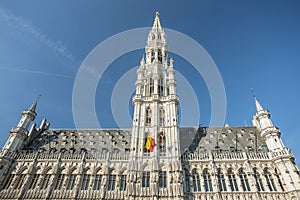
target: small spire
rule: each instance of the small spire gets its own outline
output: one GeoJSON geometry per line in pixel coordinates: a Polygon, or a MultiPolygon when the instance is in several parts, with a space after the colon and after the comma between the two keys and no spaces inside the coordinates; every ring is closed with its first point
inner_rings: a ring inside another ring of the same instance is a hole
{"type": "Polygon", "coordinates": [[[160,22],[159,13],[157,10],[155,17],[155,18],[152,29],[160,28],[161,29],[162,28],[160,22]]]}
{"type": "Polygon", "coordinates": [[[41,95],[40,93],[39,96],[37,98],[30,107],[29,110],[30,111],[35,112],[37,105],[37,103],[41,95]]]}
{"type": "Polygon", "coordinates": [[[140,62],[140,64],[142,67],[145,63],[144,54],[140,62]]]}
{"type": "Polygon", "coordinates": [[[170,60],[170,67],[173,67],[174,63],[173,57],[171,57],[170,60]]]}
{"type": "Polygon", "coordinates": [[[259,102],[256,97],[254,98],[257,111],[257,112],[260,111],[264,110],[260,103],[259,102]]]}
{"type": "Polygon", "coordinates": [[[257,99],[257,98],[255,94],[253,88],[250,89],[250,90],[254,99],[257,111],[258,113],[258,111],[262,111],[263,109],[263,108],[257,99]]]}

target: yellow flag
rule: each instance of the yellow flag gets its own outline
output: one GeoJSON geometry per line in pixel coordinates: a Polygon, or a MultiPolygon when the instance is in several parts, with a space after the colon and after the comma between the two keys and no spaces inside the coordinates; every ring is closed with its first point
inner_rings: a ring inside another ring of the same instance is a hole
{"type": "Polygon", "coordinates": [[[152,138],[150,135],[148,135],[147,140],[145,146],[146,149],[149,150],[151,146],[151,142],[152,138]]]}

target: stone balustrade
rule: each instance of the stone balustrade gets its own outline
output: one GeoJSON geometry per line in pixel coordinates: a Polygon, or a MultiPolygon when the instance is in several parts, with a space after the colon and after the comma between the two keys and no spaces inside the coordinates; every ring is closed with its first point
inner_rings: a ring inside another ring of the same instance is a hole
{"type": "MultiPolygon", "coordinates": [[[[78,160],[82,159],[91,160],[114,160],[118,161],[123,160],[129,160],[129,154],[119,153],[108,153],[110,152],[104,153],[48,153],[42,152],[44,153],[38,152],[7,152],[2,155],[4,151],[0,151],[1,156],[9,158],[19,160],[31,160],[36,158],[39,160],[57,160],[61,154],[61,159],[66,160],[78,160]]],[[[293,157],[293,155],[289,149],[286,148],[281,150],[273,152],[227,152],[203,153],[195,152],[193,153],[189,152],[183,153],[182,157],[183,161],[201,161],[216,160],[214,161],[223,160],[266,160],[275,159],[284,156],[293,157]]]]}
{"type": "Polygon", "coordinates": [[[83,159],[88,160],[114,160],[118,161],[123,160],[128,160],[129,158],[128,154],[120,153],[51,153],[31,152],[16,152],[12,153],[8,152],[4,155],[7,157],[18,160],[32,160],[36,158],[39,160],[56,160],[60,157],[63,160],[79,160],[83,159]]]}
{"type": "Polygon", "coordinates": [[[284,156],[290,157],[294,157],[289,149],[286,148],[281,150],[273,152],[229,152],[203,153],[193,152],[195,153],[187,152],[182,155],[183,162],[184,161],[203,161],[212,160],[216,161],[235,160],[268,160],[273,159],[284,156]]]}

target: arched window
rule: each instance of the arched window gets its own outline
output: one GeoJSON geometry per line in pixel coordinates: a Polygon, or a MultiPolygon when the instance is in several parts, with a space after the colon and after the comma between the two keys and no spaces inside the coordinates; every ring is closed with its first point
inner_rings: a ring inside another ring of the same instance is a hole
{"type": "Polygon", "coordinates": [[[157,37],[158,35],[158,40],[161,40],[161,34],[159,32],[158,34],[157,37]]]}
{"type": "Polygon", "coordinates": [[[243,191],[250,191],[250,188],[247,176],[243,169],[240,169],[239,172],[239,176],[240,178],[243,191]]]}
{"type": "Polygon", "coordinates": [[[150,187],[150,172],[148,171],[144,171],[142,174],[142,187],[150,187]]]}
{"type": "Polygon", "coordinates": [[[268,187],[270,191],[277,191],[276,187],[275,186],[274,180],[271,174],[267,168],[264,169],[264,174],[267,184],[268,187]]]}
{"type": "Polygon", "coordinates": [[[151,96],[154,92],[154,80],[151,78],[149,79],[150,83],[150,94],[151,96]]]}
{"type": "Polygon", "coordinates": [[[126,183],[126,177],[128,177],[124,174],[122,174],[120,178],[120,191],[125,191],[126,189],[127,184],[126,183]]]}
{"type": "Polygon", "coordinates": [[[159,63],[162,63],[162,53],[161,49],[158,49],[158,59],[159,63]]]}
{"type": "Polygon", "coordinates": [[[26,175],[27,174],[20,174],[17,179],[16,186],[15,188],[17,189],[21,189],[23,185],[26,175]]]}
{"type": "Polygon", "coordinates": [[[275,175],[277,179],[279,185],[282,191],[285,191],[283,185],[281,181],[281,178],[280,177],[277,169],[275,169],[275,175]]]}
{"type": "Polygon", "coordinates": [[[185,177],[184,181],[185,187],[184,186],[185,192],[190,192],[190,184],[189,177],[189,173],[186,169],[184,172],[184,177],[185,177]]]}
{"type": "Polygon", "coordinates": [[[29,186],[29,189],[35,189],[37,185],[37,183],[41,175],[39,174],[34,174],[34,175],[29,186]]]}
{"type": "Polygon", "coordinates": [[[116,180],[116,176],[114,173],[109,175],[108,186],[108,190],[115,190],[116,180]]]}
{"type": "Polygon", "coordinates": [[[201,187],[200,176],[196,169],[193,169],[192,172],[193,188],[194,193],[195,192],[199,192],[201,191],[201,187]]]}
{"type": "Polygon", "coordinates": [[[155,54],[154,50],[151,50],[151,63],[153,63],[155,59],[155,54]]]}
{"type": "Polygon", "coordinates": [[[15,189],[21,189],[24,183],[27,173],[27,169],[25,169],[16,177],[17,179],[15,185],[15,189]]]}
{"type": "Polygon", "coordinates": [[[41,184],[40,189],[44,190],[47,189],[48,185],[49,187],[49,183],[52,173],[52,169],[50,169],[52,168],[48,169],[46,173],[45,172],[43,179],[41,180],[43,180],[41,184]]]}
{"type": "Polygon", "coordinates": [[[253,169],[254,175],[254,177],[256,182],[256,186],[258,191],[265,191],[261,177],[259,173],[256,168],[253,169]]]}
{"type": "Polygon", "coordinates": [[[150,84],[146,83],[144,86],[144,95],[146,96],[150,96],[150,84]]]}
{"type": "Polygon", "coordinates": [[[229,168],[228,172],[228,176],[230,187],[232,191],[238,191],[238,187],[236,177],[231,168],[230,170],[229,168]]]}
{"type": "Polygon", "coordinates": [[[100,190],[102,181],[103,174],[102,176],[101,170],[98,170],[96,174],[94,183],[93,190],[100,190]]]}
{"type": "Polygon", "coordinates": [[[202,177],[203,175],[204,187],[206,192],[208,191],[212,191],[212,183],[210,174],[209,174],[207,169],[206,168],[203,172],[202,177]]]}
{"type": "Polygon", "coordinates": [[[160,125],[163,126],[164,126],[165,120],[165,111],[163,107],[161,107],[160,110],[160,125]]]}
{"type": "Polygon", "coordinates": [[[159,145],[160,153],[161,155],[165,155],[166,151],[166,138],[164,132],[161,132],[159,138],[159,145]]]}
{"type": "Polygon", "coordinates": [[[152,112],[150,107],[147,107],[146,110],[146,126],[150,126],[151,124],[152,112]]]}
{"type": "Polygon", "coordinates": [[[10,186],[15,177],[15,174],[10,174],[7,179],[3,189],[8,189],[10,186]]]}
{"type": "Polygon", "coordinates": [[[86,170],[85,171],[83,177],[82,183],[81,186],[81,190],[88,190],[91,176],[88,169],[86,170]]]}
{"type": "Polygon", "coordinates": [[[218,185],[220,192],[227,191],[225,179],[223,172],[222,173],[221,169],[218,169],[217,171],[218,185]]]}
{"type": "Polygon", "coordinates": [[[158,88],[158,92],[159,96],[164,96],[164,81],[162,77],[159,79],[158,88]]]}
{"type": "Polygon", "coordinates": [[[65,179],[66,173],[66,169],[63,169],[58,176],[56,184],[54,188],[56,190],[60,190],[62,187],[65,179]]]}
{"type": "Polygon", "coordinates": [[[159,187],[162,188],[166,188],[167,184],[167,175],[166,171],[159,171],[159,187]]]}
{"type": "Polygon", "coordinates": [[[66,189],[69,190],[73,190],[75,185],[76,176],[76,172],[77,172],[75,168],[74,171],[73,169],[69,176],[67,185],[66,189]]]}

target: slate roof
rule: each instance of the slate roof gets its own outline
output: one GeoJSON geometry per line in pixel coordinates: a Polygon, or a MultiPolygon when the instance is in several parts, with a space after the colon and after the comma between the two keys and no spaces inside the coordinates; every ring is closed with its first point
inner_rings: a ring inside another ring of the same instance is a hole
{"type": "MultiPolygon", "coordinates": [[[[42,132],[33,137],[23,149],[28,151],[55,152],[82,152],[86,151],[91,152],[129,152],[131,137],[131,129],[112,129],[90,130],[89,129],[81,130],[50,129],[42,132]]],[[[180,138],[181,152],[188,151],[192,152],[197,151],[201,153],[220,151],[224,152],[237,151],[251,151],[255,150],[262,151],[268,151],[264,141],[260,136],[259,132],[256,127],[187,127],[185,128],[180,128],[180,138]]]]}

